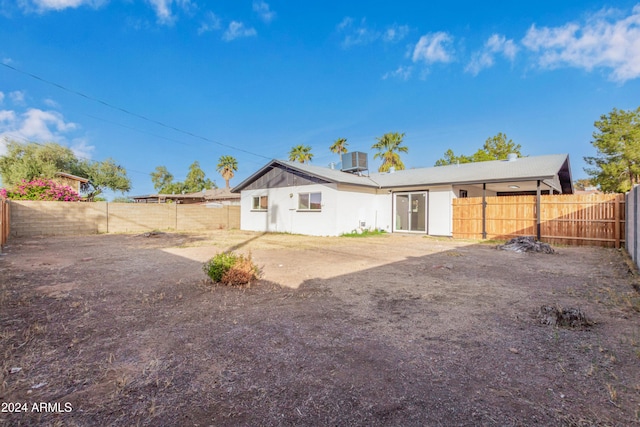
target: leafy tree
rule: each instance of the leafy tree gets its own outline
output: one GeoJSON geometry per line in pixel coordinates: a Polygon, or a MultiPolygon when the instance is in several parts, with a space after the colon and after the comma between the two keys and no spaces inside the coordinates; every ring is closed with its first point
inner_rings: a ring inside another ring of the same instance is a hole
{"type": "Polygon", "coordinates": [[[289,153],[289,161],[297,161],[300,163],[306,163],[311,161],[313,157],[313,153],[311,153],[312,148],[309,146],[298,145],[293,147],[289,153]]]}
{"type": "Polygon", "coordinates": [[[336,154],[340,155],[348,152],[348,148],[347,147],[348,143],[346,138],[338,138],[330,147],[330,151],[336,154]]]}
{"type": "Polygon", "coordinates": [[[579,190],[584,190],[587,188],[592,187],[594,186],[590,179],[580,179],[573,182],[574,189],[579,190]]]}
{"type": "Polygon", "coordinates": [[[226,187],[228,189],[230,188],[229,181],[234,177],[234,172],[238,170],[238,165],[237,160],[233,157],[228,155],[224,155],[219,158],[216,171],[219,172],[225,181],[226,187]]]}
{"type": "Polygon", "coordinates": [[[503,133],[498,133],[497,135],[487,138],[482,148],[477,150],[472,156],[462,155],[457,155],[450,149],[444,153],[444,157],[436,161],[435,166],[441,166],[446,165],[497,160],[506,160],[509,153],[514,153],[522,158],[521,148],[521,144],[516,144],[503,133]]]}
{"type": "Polygon", "coordinates": [[[603,115],[593,124],[597,129],[593,134],[593,140],[591,144],[597,149],[597,155],[583,158],[593,168],[584,168],[591,177],[591,181],[598,186],[605,192],[626,192],[640,182],[640,108],[627,111],[614,109],[607,115],[603,115]]]}
{"type": "Polygon", "coordinates": [[[173,182],[174,177],[168,170],[165,166],[157,166],[154,172],[151,173],[151,179],[155,190],[160,193],[166,193],[173,182]]]}
{"type": "Polygon", "coordinates": [[[39,144],[31,143],[26,144],[8,140],[6,145],[7,149],[6,155],[0,156],[0,177],[4,186],[8,188],[18,185],[25,181],[31,181],[38,178],[53,179],[58,171],[78,175],[77,170],[78,160],[70,149],[54,143],[39,144]]]}
{"type": "Polygon", "coordinates": [[[215,187],[215,185],[210,179],[206,178],[205,172],[201,169],[198,161],[194,161],[189,167],[189,171],[186,178],[184,182],[184,191],[187,193],[191,193],[196,192],[215,187]]]}
{"type": "Polygon", "coordinates": [[[79,167],[80,175],[89,179],[89,181],[84,187],[83,192],[87,192],[87,200],[92,201],[106,189],[110,189],[114,191],[119,191],[123,193],[129,191],[131,187],[131,182],[127,176],[126,171],[122,166],[116,164],[113,159],[109,158],[101,162],[94,162],[86,161],[80,162],[79,167]]]}
{"type": "Polygon", "coordinates": [[[444,158],[440,159],[436,161],[435,166],[441,166],[454,164],[458,164],[469,163],[473,161],[472,158],[473,157],[462,155],[459,156],[454,154],[453,150],[449,149],[444,153],[444,158]]]}
{"type": "Polygon", "coordinates": [[[507,140],[507,136],[502,133],[498,133],[497,135],[489,138],[484,143],[483,148],[478,150],[472,157],[472,161],[475,162],[495,160],[505,160],[510,153],[514,153],[521,157],[521,144],[516,144],[510,139],[507,140]]]}
{"type": "Polygon", "coordinates": [[[48,179],[54,178],[57,172],[63,172],[86,178],[90,181],[82,186],[82,192],[87,194],[87,199],[91,200],[106,189],[125,192],[130,190],[131,184],[124,168],[117,165],[113,159],[108,159],[102,162],[79,160],[70,149],[55,143],[40,144],[36,143],[29,143],[25,144],[14,141],[7,141],[7,153],[0,157],[0,176],[4,185],[10,188],[15,186],[23,181],[32,181],[39,178],[48,179]]]}
{"type": "Polygon", "coordinates": [[[401,170],[405,169],[404,163],[402,162],[398,153],[399,152],[407,153],[409,149],[405,146],[401,146],[405,133],[386,133],[381,137],[375,139],[379,142],[372,145],[372,149],[377,149],[379,152],[374,155],[374,159],[381,158],[383,162],[377,171],[382,172],[387,172],[392,166],[397,170],[401,170]]]}
{"type": "Polygon", "coordinates": [[[174,183],[173,176],[165,166],[157,166],[154,171],[150,174],[155,189],[161,194],[171,194],[192,193],[216,187],[215,183],[206,177],[205,172],[201,169],[198,161],[194,161],[189,167],[189,171],[184,182],[179,181],[174,183]]]}

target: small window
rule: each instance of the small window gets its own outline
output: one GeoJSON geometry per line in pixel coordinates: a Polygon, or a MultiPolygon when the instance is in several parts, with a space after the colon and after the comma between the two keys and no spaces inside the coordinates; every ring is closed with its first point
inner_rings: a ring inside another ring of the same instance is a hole
{"type": "Polygon", "coordinates": [[[461,190],[463,189],[459,190],[459,198],[467,198],[468,196],[467,190],[461,190]]]}
{"type": "Polygon", "coordinates": [[[320,211],[322,203],[322,197],[320,192],[315,193],[300,193],[299,196],[298,210],[305,210],[320,211]]]}
{"type": "Polygon", "coordinates": [[[253,199],[252,210],[255,210],[266,211],[268,207],[268,196],[254,196],[253,199]]]}

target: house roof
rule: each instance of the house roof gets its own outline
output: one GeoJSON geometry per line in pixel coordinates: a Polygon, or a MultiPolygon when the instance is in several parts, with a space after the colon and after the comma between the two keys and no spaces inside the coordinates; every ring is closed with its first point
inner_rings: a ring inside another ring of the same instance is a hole
{"type": "Polygon", "coordinates": [[[207,201],[230,200],[236,200],[240,198],[240,194],[233,194],[229,189],[223,188],[219,189],[209,189],[204,191],[182,194],[156,194],[135,196],[131,198],[135,200],[152,199],[188,200],[207,201]]]}
{"type": "Polygon", "coordinates": [[[215,189],[208,189],[203,192],[191,193],[185,194],[188,196],[198,196],[204,197],[205,201],[228,200],[233,200],[238,199],[241,197],[237,194],[232,193],[230,189],[224,188],[217,188],[215,189]]]}
{"type": "Polygon", "coordinates": [[[82,183],[86,183],[89,182],[89,179],[81,177],[66,173],[62,172],[56,172],[56,174],[54,175],[58,176],[73,180],[78,181],[82,183]]]}
{"type": "Polygon", "coordinates": [[[277,167],[287,169],[313,177],[329,183],[336,183],[363,186],[377,188],[393,188],[458,184],[472,184],[529,181],[542,180],[548,185],[563,193],[572,193],[572,188],[569,159],[567,154],[548,155],[518,158],[512,161],[502,160],[403,170],[390,173],[372,173],[367,176],[354,174],[328,168],[279,160],[273,160],[230,191],[239,192],[273,168],[277,167]]]}

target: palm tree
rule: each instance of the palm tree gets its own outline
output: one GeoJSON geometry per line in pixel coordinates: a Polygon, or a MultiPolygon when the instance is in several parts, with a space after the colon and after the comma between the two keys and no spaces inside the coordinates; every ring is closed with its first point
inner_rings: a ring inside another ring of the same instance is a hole
{"type": "Polygon", "coordinates": [[[401,146],[405,133],[399,134],[401,133],[385,133],[382,137],[376,138],[378,142],[372,146],[372,149],[377,149],[379,152],[374,155],[374,159],[380,158],[384,161],[378,170],[380,172],[387,172],[392,166],[397,170],[403,170],[405,167],[399,156],[398,152],[408,153],[408,148],[405,146],[401,146]]]}
{"type": "Polygon", "coordinates": [[[297,145],[293,147],[289,153],[289,161],[297,161],[301,163],[306,163],[311,161],[313,157],[310,146],[297,145]]]}
{"type": "Polygon", "coordinates": [[[226,182],[226,188],[228,189],[230,188],[229,183],[230,179],[233,178],[234,174],[238,167],[237,160],[231,156],[225,155],[220,157],[217,166],[217,173],[218,171],[226,182]]]}
{"type": "Polygon", "coordinates": [[[348,145],[347,140],[346,138],[338,138],[330,147],[330,151],[340,156],[343,154],[348,152],[347,145],[348,145]]]}

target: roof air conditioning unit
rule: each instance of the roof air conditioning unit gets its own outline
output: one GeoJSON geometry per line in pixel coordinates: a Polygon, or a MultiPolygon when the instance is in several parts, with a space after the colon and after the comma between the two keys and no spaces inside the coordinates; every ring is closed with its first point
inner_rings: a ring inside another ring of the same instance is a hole
{"type": "Polygon", "coordinates": [[[342,154],[342,164],[341,171],[346,172],[359,172],[363,171],[368,170],[367,154],[363,152],[352,152],[348,153],[342,154]]]}

